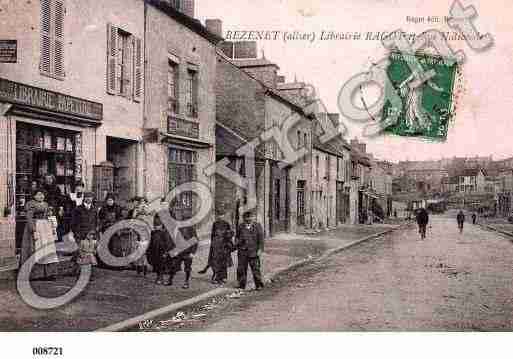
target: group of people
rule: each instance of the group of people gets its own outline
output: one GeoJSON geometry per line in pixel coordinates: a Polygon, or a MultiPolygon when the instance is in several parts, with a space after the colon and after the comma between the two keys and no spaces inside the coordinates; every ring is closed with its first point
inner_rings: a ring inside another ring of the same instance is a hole
{"type": "MultiPolygon", "coordinates": [[[[429,215],[426,209],[422,207],[416,211],[416,219],[418,226],[421,239],[422,240],[426,238],[426,231],[429,221],[429,215]]],[[[465,221],[466,218],[463,210],[460,210],[456,217],[456,221],[458,225],[459,233],[462,234],[465,221]]],[[[472,223],[475,225],[477,222],[477,216],[474,212],[472,215],[472,223]]]]}
{"type": "MultiPolygon", "coordinates": [[[[49,241],[61,241],[67,236],[78,244],[79,251],[73,256],[79,266],[98,265],[97,246],[102,234],[119,221],[129,219],[138,219],[144,222],[151,231],[149,244],[133,230],[129,228],[117,230],[109,242],[109,250],[115,257],[126,257],[142,246],[147,249],[144,255],[132,263],[138,274],[147,275],[150,266],[156,274],[156,285],[173,285],[174,276],[183,269],[185,273],[184,289],[189,288],[193,261],[197,251],[199,238],[194,227],[183,227],[178,230],[183,239],[195,243],[179,253],[173,253],[177,246],[176,241],[168,231],[158,213],[151,211],[147,199],[140,197],[132,198],[126,207],[119,206],[113,194],[108,194],[102,207],[96,206],[94,193],[84,191],[84,183],[77,182],[73,192],[64,196],[55,182],[55,177],[50,175],[45,177],[43,185],[33,185],[31,200],[26,203],[27,220],[21,246],[21,264],[25,263],[42,245],[47,245],[49,241]],[[52,238],[41,238],[41,228],[51,228],[53,234],[52,238]],[[163,278],[168,275],[167,281],[163,278]]],[[[263,288],[260,257],[264,247],[264,237],[261,225],[257,223],[255,213],[250,211],[243,214],[243,221],[234,232],[225,217],[226,211],[222,206],[216,209],[216,218],[211,231],[211,242],[207,266],[199,273],[205,273],[210,268],[213,272],[212,281],[217,284],[224,284],[228,276],[228,268],[233,266],[232,252],[237,251],[237,279],[240,289],[246,288],[247,268],[251,268],[257,290],[263,288]]],[[[177,221],[189,219],[187,215],[170,207],[170,214],[177,221]]],[[[56,273],[46,273],[47,264],[43,264],[46,279],[54,280],[56,273]]]]}

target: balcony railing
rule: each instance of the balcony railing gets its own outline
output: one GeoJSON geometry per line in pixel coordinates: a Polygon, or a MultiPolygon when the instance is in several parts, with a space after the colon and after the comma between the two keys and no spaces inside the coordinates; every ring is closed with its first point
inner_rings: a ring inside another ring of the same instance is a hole
{"type": "Polygon", "coordinates": [[[192,138],[199,138],[199,124],[194,122],[181,119],[173,116],[168,116],[168,133],[170,134],[187,137],[192,138]]]}

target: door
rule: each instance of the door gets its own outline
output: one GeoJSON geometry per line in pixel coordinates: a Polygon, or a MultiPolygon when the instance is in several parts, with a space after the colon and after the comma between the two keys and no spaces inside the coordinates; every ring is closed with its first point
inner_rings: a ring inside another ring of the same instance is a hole
{"type": "Polygon", "coordinates": [[[306,181],[301,180],[297,182],[297,224],[303,226],[305,225],[305,185],[306,181]]]}
{"type": "Polygon", "coordinates": [[[271,234],[287,231],[289,227],[289,197],[288,193],[289,185],[289,171],[287,168],[283,169],[279,168],[277,164],[273,164],[271,168],[271,184],[269,213],[270,221],[269,220],[270,226],[271,234]]]}

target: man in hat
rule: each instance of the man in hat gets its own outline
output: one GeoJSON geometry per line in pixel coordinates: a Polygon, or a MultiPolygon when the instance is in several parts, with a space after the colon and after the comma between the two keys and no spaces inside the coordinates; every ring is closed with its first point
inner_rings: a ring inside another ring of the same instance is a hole
{"type": "Polygon", "coordinates": [[[83,196],[83,203],[74,209],[72,215],[72,220],[71,229],[78,244],[92,231],[98,231],[98,212],[97,208],[93,205],[94,195],[92,192],[85,192],[83,196]]]}
{"type": "Polygon", "coordinates": [[[243,223],[239,225],[236,241],[236,247],[238,251],[238,256],[237,279],[239,283],[239,289],[246,289],[247,273],[247,267],[250,266],[252,272],[256,290],[261,290],[264,286],[262,279],[260,257],[264,249],[264,238],[262,226],[256,222],[256,217],[254,211],[246,211],[243,216],[243,223]]]}

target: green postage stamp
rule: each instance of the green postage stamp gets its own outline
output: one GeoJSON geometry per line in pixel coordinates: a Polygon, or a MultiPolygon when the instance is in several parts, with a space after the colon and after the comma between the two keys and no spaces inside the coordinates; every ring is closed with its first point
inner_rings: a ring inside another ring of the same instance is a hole
{"type": "Polygon", "coordinates": [[[387,71],[389,79],[389,84],[385,89],[385,101],[383,109],[383,120],[394,115],[398,118],[391,125],[384,129],[384,132],[401,136],[411,136],[420,137],[435,141],[444,141],[447,136],[449,122],[452,115],[453,99],[453,93],[458,64],[456,61],[428,54],[402,54],[398,52],[392,52],[389,58],[390,62],[387,71]],[[433,75],[419,85],[412,88],[410,84],[417,79],[411,69],[416,58],[422,69],[424,74],[429,72],[433,75]],[[392,105],[393,101],[390,101],[393,91],[401,98],[402,109],[392,105]]]}

